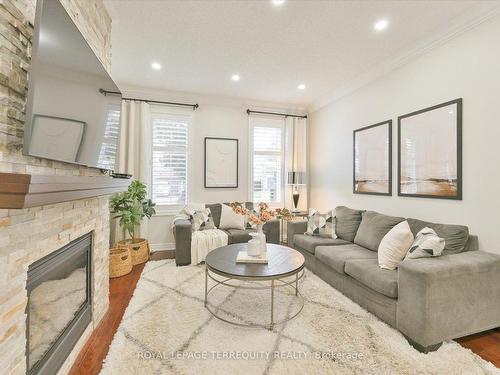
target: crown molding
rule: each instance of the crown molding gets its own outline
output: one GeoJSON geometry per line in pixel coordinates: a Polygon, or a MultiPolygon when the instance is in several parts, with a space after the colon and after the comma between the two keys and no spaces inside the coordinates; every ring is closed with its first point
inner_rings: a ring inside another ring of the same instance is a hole
{"type": "Polygon", "coordinates": [[[113,25],[119,24],[120,20],[118,16],[118,13],[114,4],[114,3],[108,0],[104,0],[103,2],[104,6],[108,13],[111,19],[113,25]]]}
{"type": "Polygon", "coordinates": [[[494,17],[500,15],[500,4],[497,3],[493,8],[489,7],[485,11],[484,7],[475,12],[470,12],[436,35],[422,42],[415,47],[405,51],[386,61],[377,65],[349,82],[337,88],[333,91],[313,101],[308,107],[308,112],[312,113],[352,93],[374,81],[411,62],[417,58],[445,44],[470,30],[471,30],[494,17]]]}

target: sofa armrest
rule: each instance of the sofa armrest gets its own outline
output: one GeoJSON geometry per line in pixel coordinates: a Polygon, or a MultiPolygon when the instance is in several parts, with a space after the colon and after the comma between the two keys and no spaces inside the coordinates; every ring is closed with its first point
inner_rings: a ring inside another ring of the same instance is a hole
{"type": "Polygon", "coordinates": [[[429,347],[440,343],[446,340],[453,339],[500,326],[500,255],[479,251],[472,251],[432,258],[410,259],[406,260],[400,264],[398,274],[398,289],[397,328],[412,340],[423,347],[429,347]]]}
{"type": "Polygon", "coordinates": [[[191,249],[192,227],[190,220],[182,219],[174,221],[175,252],[176,266],[188,265],[191,264],[191,249]]]}
{"type": "Polygon", "coordinates": [[[295,234],[304,234],[307,230],[307,221],[300,220],[302,221],[288,221],[287,224],[287,245],[292,248],[296,248],[295,247],[293,239],[295,234]]]}
{"type": "Polygon", "coordinates": [[[266,236],[266,242],[270,243],[279,244],[280,244],[280,221],[275,219],[265,223],[263,226],[263,230],[266,236]]]}

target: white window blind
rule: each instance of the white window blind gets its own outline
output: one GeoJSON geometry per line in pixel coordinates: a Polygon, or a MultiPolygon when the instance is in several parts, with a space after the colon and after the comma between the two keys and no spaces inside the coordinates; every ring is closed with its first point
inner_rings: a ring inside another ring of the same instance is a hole
{"type": "Polygon", "coordinates": [[[284,143],[283,128],[281,121],[257,119],[251,122],[252,142],[252,198],[254,202],[259,202],[280,203],[283,197],[282,190],[283,185],[284,143]]]}
{"type": "Polygon", "coordinates": [[[152,194],[152,198],[155,203],[159,205],[186,205],[187,199],[188,159],[188,140],[189,126],[191,119],[191,115],[182,115],[159,111],[155,112],[152,111],[152,194]]]}
{"type": "Polygon", "coordinates": [[[106,115],[106,122],[98,159],[98,164],[99,168],[113,170],[115,169],[115,164],[117,153],[117,149],[120,125],[120,106],[117,104],[109,104],[106,115]]]}

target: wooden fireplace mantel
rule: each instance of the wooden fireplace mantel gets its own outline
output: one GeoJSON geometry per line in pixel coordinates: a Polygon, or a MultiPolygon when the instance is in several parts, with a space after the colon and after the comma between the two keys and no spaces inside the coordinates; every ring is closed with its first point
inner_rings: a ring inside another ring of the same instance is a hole
{"type": "Polygon", "coordinates": [[[38,175],[7,173],[0,173],[0,209],[19,209],[45,205],[112,194],[126,190],[131,182],[131,179],[117,179],[107,176],[72,176],[38,175]]]}

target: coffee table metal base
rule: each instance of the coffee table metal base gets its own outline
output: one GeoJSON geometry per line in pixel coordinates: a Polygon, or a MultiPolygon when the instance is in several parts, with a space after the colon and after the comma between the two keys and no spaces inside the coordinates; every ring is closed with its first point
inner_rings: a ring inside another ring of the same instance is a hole
{"type": "Polygon", "coordinates": [[[303,268],[291,273],[274,277],[246,277],[230,275],[210,268],[209,266],[205,265],[205,293],[204,306],[213,316],[220,320],[234,325],[246,327],[273,329],[275,325],[282,324],[296,317],[302,310],[304,306],[304,299],[298,288],[299,280],[303,278],[305,271],[303,268]],[[218,309],[213,310],[208,302],[208,295],[217,287],[221,285],[238,289],[270,290],[271,295],[270,318],[270,324],[240,323],[231,321],[222,317],[218,313],[218,309]],[[274,310],[275,288],[279,287],[290,287],[295,291],[295,295],[299,300],[299,309],[293,314],[280,321],[276,322],[274,318],[274,310]],[[231,280],[246,281],[256,281],[263,282],[270,281],[270,286],[258,286],[254,287],[230,284],[231,280]],[[213,280],[216,284],[209,288],[208,283],[209,278],[213,280]],[[295,275],[295,279],[291,281],[284,280],[291,277],[295,275]],[[222,281],[213,276],[216,275],[224,278],[222,281]]]}

